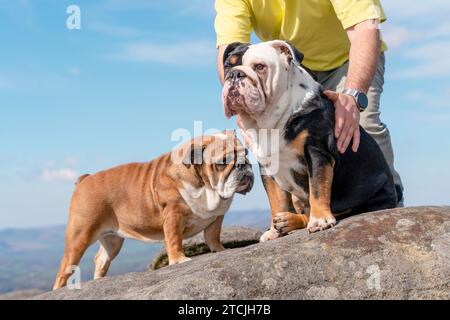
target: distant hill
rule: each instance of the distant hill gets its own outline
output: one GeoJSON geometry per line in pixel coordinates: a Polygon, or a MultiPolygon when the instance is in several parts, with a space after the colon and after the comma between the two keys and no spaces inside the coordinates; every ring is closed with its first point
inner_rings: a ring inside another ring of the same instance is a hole
{"type": "MultiPolygon", "coordinates": [[[[64,247],[65,226],[54,226],[50,227],[27,229],[8,229],[0,230],[0,293],[28,289],[34,289],[50,290],[63,253],[64,247]]],[[[136,271],[146,270],[154,255],[160,250],[161,244],[157,243],[144,243],[126,239],[124,246],[119,255],[112,264],[109,275],[120,274],[136,271]]],[[[238,225],[251,227],[262,230],[267,229],[270,219],[268,210],[256,210],[254,211],[235,211],[227,214],[225,220],[226,226],[238,225]]],[[[94,244],[84,256],[81,265],[81,275],[83,281],[92,279],[93,271],[93,258],[98,248],[98,244],[94,244]]]]}

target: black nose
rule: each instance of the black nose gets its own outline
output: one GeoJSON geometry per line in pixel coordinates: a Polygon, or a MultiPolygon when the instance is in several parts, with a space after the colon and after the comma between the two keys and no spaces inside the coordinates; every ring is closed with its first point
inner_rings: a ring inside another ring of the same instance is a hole
{"type": "Polygon", "coordinates": [[[254,177],[252,173],[248,173],[246,174],[245,174],[241,181],[241,185],[246,185],[246,188],[240,192],[238,193],[245,194],[251,191],[252,188],[254,183],[254,177]]]}
{"type": "Polygon", "coordinates": [[[241,171],[246,169],[246,164],[244,163],[240,164],[237,164],[237,165],[238,170],[242,170],[241,171]]]}
{"type": "Polygon", "coordinates": [[[232,80],[235,81],[246,77],[246,74],[242,71],[238,69],[235,69],[229,72],[227,77],[232,80]]]}

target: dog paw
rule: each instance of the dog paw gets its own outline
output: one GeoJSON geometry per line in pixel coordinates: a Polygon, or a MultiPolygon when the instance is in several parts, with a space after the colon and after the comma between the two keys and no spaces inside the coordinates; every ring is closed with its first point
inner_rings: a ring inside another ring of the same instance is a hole
{"type": "Polygon", "coordinates": [[[226,250],[226,248],[221,244],[219,245],[213,246],[209,246],[211,252],[220,252],[226,250]]]}
{"type": "Polygon", "coordinates": [[[332,214],[331,214],[321,218],[317,218],[311,215],[307,227],[308,231],[311,233],[324,230],[332,227],[336,224],[336,220],[332,214]]]}
{"type": "Polygon", "coordinates": [[[280,235],[276,229],[272,228],[271,229],[265,232],[260,238],[260,242],[263,242],[275,239],[279,237],[280,237],[280,235]]]}
{"type": "Polygon", "coordinates": [[[168,264],[170,265],[174,265],[190,261],[193,259],[186,257],[184,257],[177,260],[168,262],[170,263],[168,264]]]}
{"type": "Polygon", "coordinates": [[[275,215],[273,222],[274,227],[280,235],[285,235],[293,231],[298,229],[305,228],[307,220],[306,216],[289,212],[280,212],[275,215]]]}

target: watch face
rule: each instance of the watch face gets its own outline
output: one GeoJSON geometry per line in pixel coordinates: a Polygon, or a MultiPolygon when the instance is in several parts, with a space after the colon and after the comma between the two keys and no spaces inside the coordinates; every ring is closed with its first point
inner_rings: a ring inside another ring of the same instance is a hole
{"type": "Polygon", "coordinates": [[[367,96],[363,93],[359,93],[358,96],[357,101],[360,107],[363,109],[367,108],[368,104],[368,100],[367,96]]]}

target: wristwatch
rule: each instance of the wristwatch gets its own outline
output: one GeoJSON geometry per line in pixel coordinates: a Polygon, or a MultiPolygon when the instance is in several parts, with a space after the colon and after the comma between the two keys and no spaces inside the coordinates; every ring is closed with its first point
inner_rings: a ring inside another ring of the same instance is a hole
{"type": "Polygon", "coordinates": [[[361,113],[363,111],[367,108],[368,104],[368,99],[367,95],[363,92],[362,92],[355,89],[348,88],[344,89],[343,93],[354,97],[359,107],[361,113]]]}

